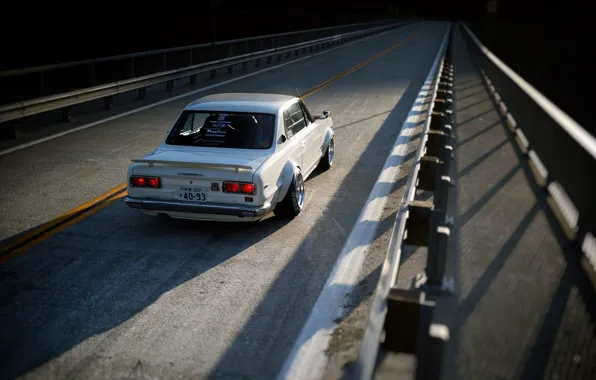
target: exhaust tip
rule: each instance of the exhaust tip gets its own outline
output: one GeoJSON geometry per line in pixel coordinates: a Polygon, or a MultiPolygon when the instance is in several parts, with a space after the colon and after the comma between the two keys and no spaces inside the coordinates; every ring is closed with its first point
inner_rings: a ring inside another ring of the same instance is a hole
{"type": "Polygon", "coordinates": [[[142,207],[142,203],[138,202],[129,202],[127,203],[129,207],[134,208],[141,209],[142,207]]]}

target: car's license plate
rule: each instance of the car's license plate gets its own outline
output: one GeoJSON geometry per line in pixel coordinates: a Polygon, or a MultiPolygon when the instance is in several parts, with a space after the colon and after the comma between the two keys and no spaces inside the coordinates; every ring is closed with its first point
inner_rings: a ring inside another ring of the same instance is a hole
{"type": "Polygon", "coordinates": [[[198,187],[192,186],[194,187],[180,187],[176,195],[177,199],[182,201],[203,202],[207,202],[207,187],[198,187]]]}

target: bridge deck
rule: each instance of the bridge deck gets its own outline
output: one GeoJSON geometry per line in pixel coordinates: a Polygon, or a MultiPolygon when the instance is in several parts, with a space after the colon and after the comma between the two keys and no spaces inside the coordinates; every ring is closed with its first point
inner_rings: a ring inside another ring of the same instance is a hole
{"type": "Polygon", "coordinates": [[[455,216],[454,241],[449,251],[448,275],[455,277],[456,293],[454,297],[437,299],[436,320],[448,324],[451,332],[451,339],[445,359],[444,378],[473,379],[589,379],[596,379],[596,319],[594,315],[596,300],[585,275],[578,264],[578,252],[566,242],[545,200],[544,194],[536,184],[527,163],[491,99],[475,65],[471,60],[460,30],[455,27],[453,38],[455,125],[455,160],[452,177],[456,180],[455,196],[452,200],[450,213],[455,216]]]}

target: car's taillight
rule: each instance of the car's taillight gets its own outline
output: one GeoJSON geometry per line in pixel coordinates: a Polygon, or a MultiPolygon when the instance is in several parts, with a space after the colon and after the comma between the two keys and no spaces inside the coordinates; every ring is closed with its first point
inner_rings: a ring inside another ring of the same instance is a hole
{"type": "Polygon", "coordinates": [[[224,192],[234,193],[253,194],[255,193],[255,185],[251,183],[246,183],[228,182],[224,182],[223,187],[224,192]]]}
{"type": "Polygon", "coordinates": [[[241,192],[245,194],[253,194],[255,189],[255,188],[254,184],[246,183],[242,184],[241,185],[241,192]]]}
{"type": "Polygon", "coordinates": [[[146,185],[149,187],[157,188],[161,187],[160,178],[156,177],[145,177],[146,185]]]}
{"type": "Polygon", "coordinates": [[[145,186],[145,178],[143,177],[131,177],[130,180],[131,185],[137,187],[141,187],[145,186]]]}
{"type": "Polygon", "coordinates": [[[237,183],[226,182],[223,187],[225,192],[228,192],[235,193],[239,192],[239,184],[237,183]]]}
{"type": "Polygon", "coordinates": [[[161,181],[159,177],[154,177],[136,176],[132,176],[130,179],[130,184],[134,187],[143,187],[160,188],[161,186],[161,181]]]}

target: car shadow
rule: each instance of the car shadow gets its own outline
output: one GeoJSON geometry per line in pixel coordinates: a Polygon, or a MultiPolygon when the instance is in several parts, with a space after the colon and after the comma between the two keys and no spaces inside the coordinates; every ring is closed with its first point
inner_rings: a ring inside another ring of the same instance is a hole
{"type": "MultiPolygon", "coordinates": [[[[270,217],[247,228],[246,223],[202,222],[148,216],[128,208],[122,203],[117,203],[43,242],[23,255],[16,257],[0,266],[0,278],[4,284],[0,290],[0,358],[3,378],[15,378],[71,349],[89,338],[110,330],[135,316],[169,291],[218,266],[284,227],[290,219],[270,217]]],[[[204,294],[196,294],[197,298],[208,297],[204,294]]]]}

